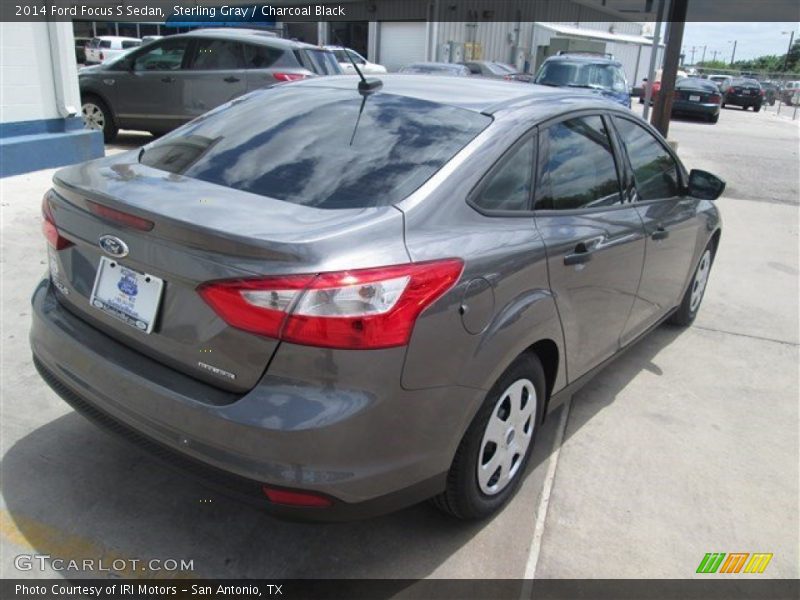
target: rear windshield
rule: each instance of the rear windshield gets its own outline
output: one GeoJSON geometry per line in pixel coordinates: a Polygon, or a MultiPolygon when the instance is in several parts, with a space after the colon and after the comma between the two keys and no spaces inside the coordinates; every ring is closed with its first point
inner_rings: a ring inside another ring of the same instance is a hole
{"type": "Polygon", "coordinates": [[[293,203],[323,208],[359,208],[389,205],[403,200],[441,168],[491,122],[491,117],[471,111],[401,96],[379,93],[363,97],[355,90],[299,86],[279,86],[249,95],[227,106],[209,113],[145,147],[140,162],[154,168],[293,203]]]}
{"type": "Polygon", "coordinates": [[[580,87],[593,88],[622,92],[626,91],[626,81],[618,66],[610,64],[598,64],[582,61],[578,62],[553,61],[544,63],[535,79],[535,83],[554,86],[580,87]]]}

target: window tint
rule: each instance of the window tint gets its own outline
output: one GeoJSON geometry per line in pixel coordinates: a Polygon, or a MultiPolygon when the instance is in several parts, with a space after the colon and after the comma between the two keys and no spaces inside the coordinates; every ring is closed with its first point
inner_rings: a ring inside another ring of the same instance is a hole
{"type": "Polygon", "coordinates": [[[197,41],[194,59],[191,68],[194,70],[231,70],[244,68],[244,55],[242,45],[237,42],[227,40],[201,39],[197,41]]]}
{"type": "Polygon", "coordinates": [[[634,173],[639,200],[650,200],[674,197],[679,194],[679,184],[677,166],[672,157],[660,142],[648,131],[644,127],[629,120],[615,117],[615,123],[621,137],[634,173]]]}
{"type": "Polygon", "coordinates": [[[148,50],[138,55],[134,61],[134,70],[138,71],[157,70],[179,70],[181,66],[189,41],[187,38],[173,40],[169,40],[162,42],[157,42],[152,45],[148,46],[148,50]]]}
{"type": "Polygon", "coordinates": [[[121,45],[123,49],[128,49],[140,46],[142,42],[136,41],[122,41],[121,45]]]}
{"type": "Polygon", "coordinates": [[[290,202],[323,208],[358,208],[388,205],[402,200],[424,183],[491,122],[491,118],[476,112],[391,94],[360,95],[353,85],[352,89],[316,88],[310,94],[308,88],[279,86],[253,93],[206,114],[145,147],[141,161],[148,166],[225,186],[290,202]]]}
{"type": "Polygon", "coordinates": [[[246,44],[244,48],[245,69],[262,69],[271,67],[282,55],[283,51],[269,46],[246,44]]]}
{"type": "Polygon", "coordinates": [[[542,163],[541,185],[537,185],[538,196],[536,205],[537,209],[570,209],[607,206],[620,203],[621,199],[617,172],[609,137],[603,122],[599,115],[563,121],[547,128],[543,134],[544,159],[542,163]]]}
{"type": "Polygon", "coordinates": [[[521,146],[514,150],[512,155],[506,158],[501,165],[482,186],[480,191],[472,200],[474,204],[483,209],[490,210],[528,210],[529,208],[533,162],[534,139],[532,137],[521,146]]]}
{"type": "Polygon", "coordinates": [[[100,40],[98,46],[98,47],[103,48],[110,49],[111,47],[111,41],[107,40],[100,40]]]}

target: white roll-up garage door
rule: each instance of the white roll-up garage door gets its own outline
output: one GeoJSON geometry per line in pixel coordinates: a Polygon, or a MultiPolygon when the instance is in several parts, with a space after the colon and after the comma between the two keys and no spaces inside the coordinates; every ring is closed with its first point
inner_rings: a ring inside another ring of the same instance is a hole
{"type": "Polygon", "coordinates": [[[390,71],[396,71],[401,67],[410,63],[426,60],[426,22],[381,22],[379,30],[379,51],[378,62],[383,65],[390,71]]]}

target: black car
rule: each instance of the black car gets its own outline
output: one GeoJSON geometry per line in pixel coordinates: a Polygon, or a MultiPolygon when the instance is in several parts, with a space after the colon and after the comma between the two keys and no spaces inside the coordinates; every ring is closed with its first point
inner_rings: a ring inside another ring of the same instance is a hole
{"type": "Polygon", "coordinates": [[[771,82],[761,82],[761,86],[764,93],[763,98],[764,103],[773,106],[776,102],[778,98],[779,94],[779,87],[775,84],[771,82]]]}
{"type": "Polygon", "coordinates": [[[751,106],[755,112],[760,111],[763,101],[763,91],[758,81],[751,79],[736,78],[732,80],[723,90],[722,105],[723,109],[728,104],[741,107],[745,110],[751,106]]]}
{"type": "Polygon", "coordinates": [[[703,118],[713,123],[717,123],[720,113],[721,95],[717,86],[713,81],[692,77],[681,79],[676,83],[672,108],[672,115],[685,115],[703,118]]]}

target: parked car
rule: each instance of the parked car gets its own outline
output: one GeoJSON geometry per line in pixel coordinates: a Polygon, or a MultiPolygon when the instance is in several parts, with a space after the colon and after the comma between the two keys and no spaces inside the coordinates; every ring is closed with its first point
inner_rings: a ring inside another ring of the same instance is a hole
{"type": "MultiPolygon", "coordinates": [[[[651,98],[651,105],[655,103],[659,95],[661,87],[661,82],[663,70],[662,69],[658,69],[655,74],[655,80],[652,85],[651,98]]],[[[641,94],[639,98],[639,103],[643,104],[645,100],[650,83],[647,78],[644,78],[642,84],[641,94]]],[[[680,70],[679,69],[676,73],[676,83],[689,76],[686,71],[680,70]]]]}
{"type": "Polygon", "coordinates": [[[92,39],[85,47],[85,64],[99,64],[119,56],[131,49],[140,46],[142,42],[138,38],[114,36],[101,36],[92,39]]]}
{"type": "Polygon", "coordinates": [[[685,327],[698,314],[722,230],[714,203],[725,183],[705,171],[688,171],[656,130],[626,109],[588,93],[479,78],[388,75],[365,91],[350,76],[309,79],[255,91],[141,148],[58,170],[42,203],[50,269],[33,294],[31,340],[34,362],[45,381],[80,413],[184,467],[213,473],[216,481],[280,514],[323,520],[361,518],[434,497],[438,507],[459,518],[482,518],[501,509],[521,483],[542,420],[612,358],[665,319],[685,327]]]}
{"type": "Polygon", "coordinates": [[[763,97],[764,103],[769,104],[771,107],[775,104],[778,98],[780,90],[778,86],[774,82],[766,81],[759,82],[764,93],[763,97]]]}
{"type": "Polygon", "coordinates": [[[405,66],[399,69],[398,73],[409,74],[441,75],[465,77],[471,75],[470,70],[462,64],[456,63],[430,62],[417,62],[405,66]]]}
{"type": "Polygon", "coordinates": [[[702,118],[716,124],[719,118],[722,96],[716,84],[704,79],[689,77],[680,80],[676,84],[673,102],[671,111],[673,115],[686,115],[702,118]]]}
{"type": "Polygon", "coordinates": [[[467,67],[472,75],[501,79],[512,81],[519,81],[532,82],[534,78],[532,75],[521,72],[514,66],[504,63],[492,61],[469,61],[461,63],[467,67]]]}
{"type": "Polygon", "coordinates": [[[800,91],[800,81],[788,81],[783,84],[781,89],[780,96],[782,102],[789,105],[797,104],[794,98],[797,91],[800,91]]]}
{"type": "Polygon", "coordinates": [[[386,68],[379,64],[371,62],[354,50],[340,46],[325,46],[325,49],[329,50],[333,53],[343,72],[349,74],[353,74],[356,72],[353,66],[353,62],[356,63],[363,74],[382,74],[387,72],[386,68]]]}
{"type": "Polygon", "coordinates": [[[91,38],[81,37],[75,37],[75,42],[76,62],[79,64],[84,64],[86,61],[86,45],[91,42],[91,38]]]}
{"type": "Polygon", "coordinates": [[[717,74],[713,74],[706,77],[711,81],[715,83],[722,92],[723,88],[727,88],[733,79],[733,77],[729,75],[717,74]]]}
{"type": "Polygon", "coordinates": [[[762,106],[763,100],[763,91],[758,81],[751,79],[744,79],[738,78],[733,80],[722,90],[722,105],[723,109],[728,104],[741,107],[745,110],[752,107],[755,112],[759,112],[762,106]]]}
{"type": "Polygon", "coordinates": [[[323,75],[342,74],[332,52],[319,47],[279,38],[270,33],[243,29],[205,29],[168,37],[148,43],[109,63],[79,70],[79,83],[85,127],[102,131],[107,142],[113,140],[119,128],[146,130],[158,134],[168,131],[222,104],[253,90],[276,83],[323,75]]]}
{"type": "Polygon", "coordinates": [[[631,107],[630,89],[621,63],[604,55],[592,54],[560,54],[546,59],[537,72],[534,82],[538,84],[560,87],[586,88],[594,90],[601,95],[629,108],[631,107]]]}

